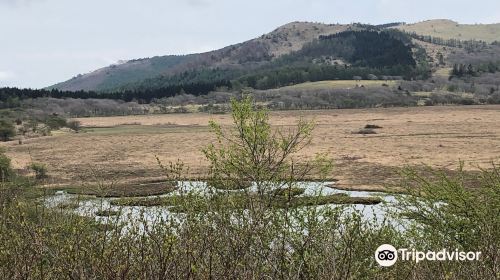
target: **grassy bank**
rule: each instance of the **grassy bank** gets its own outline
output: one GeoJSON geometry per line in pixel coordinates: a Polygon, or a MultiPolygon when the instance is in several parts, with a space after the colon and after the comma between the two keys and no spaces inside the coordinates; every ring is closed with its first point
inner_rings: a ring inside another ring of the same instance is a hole
{"type": "Polygon", "coordinates": [[[60,190],[65,191],[70,194],[87,195],[102,197],[141,197],[159,195],[167,194],[172,192],[177,189],[177,182],[159,182],[157,183],[133,184],[122,184],[100,185],[93,185],[79,186],[60,188],[60,190]]]}
{"type": "Polygon", "coordinates": [[[170,206],[169,210],[175,212],[185,212],[191,208],[200,211],[216,210],[219,205],[223,204],[235,209],[247,209],[259,205],[265,205],[275,208],[294,208],[308,206],[315,206],[331,204],[363,204],[367,205],[379,203],[383,201],[377,197],[353,197],[343,194],[337,194],[311,197],[305,196],[301,197],[280,195],[275,195],[259,196],[255,194],[252,195],[236,193],[238,194],[228,194],[212,198],[196,195],[187,195],[185,196],[177,195],[165,197],[147,198],[124,198],[113,200],[110,203],[115,206],[143,206],[147,207],[156,206],[170,206]]]}

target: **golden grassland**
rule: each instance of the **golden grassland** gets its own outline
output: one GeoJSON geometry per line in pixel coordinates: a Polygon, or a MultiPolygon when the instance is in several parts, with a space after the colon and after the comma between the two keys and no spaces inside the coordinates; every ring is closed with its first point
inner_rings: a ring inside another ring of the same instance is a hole
{"type": "Polygon", "coordinates": [[[452,68],[448,67],[444,67],[442,68],[438,68],[434,74],[436,76],[448,78],[450,75],[451,70],[452,72],[452,68]]]}
{"type": "Polygon", "coordinates": [[[299,84],[280,88],[280,90],[285,89],[305,89],[309,90],[314,89],[314,90],[323,89],[342,89],[353,88],[361,86],[368,87],[366,88],[373,87],[378,87],[383,85],[392,86],[396,85],[396,81],[371,80],[362,80],[358,81],[354,80],[327,80],[329,81],[307,82],[299,84]]]}
{"type": "Polygon", "coordinates": [[[428,35],[445,39],[476,40],[480,40],[488,42],[492,42],[500,38],[500,23],[494,24],[459,24],[456,22],[449,20],[430,20],[412,24],[398,26],[398,28],[408,32],[414,32],[423,35],[428,35]]]}
{"type": "MultiPolygon", "coordinates": [[[[363,109],[271,112],[271,124],[278,128],[288,129],[301,118],[314,120],[317,124],[312,143],[294,157],[299,161],[310,157],[316,153],[325,153],[334,159],[335,165],[330,178],[338,179],[338,186],[347,189],[374,190],[395,182],[400,178],[398,172],[404,166],[418,166],[423,164],[450,170],[456,169],[460,160],[466,161],[465,168],[470,171],[480,167],[489,167],[500,159],[500,105],[486,106],[459,106],[363,109]],[[383,127],[375,130],[376,134],[357,134],[367,123],[383,127]]],[[[182,114],[79,118],[85,128],[81,133],[58,133],[53,136],[28,139],[21,145],[14,141],[3,143],[16,169],[24,169],[32,162],[46,163],[50,177],[45,182],[47,186],[83,185],[95,182],[115,182],[119,185],[153,182],[162,178],[163,174],[157,163],[156,156],[165,164],[180,159],[189,167],[188,177],[193,179],[206,176],[208,164],[200,150],[215,139],[207,124],[212,119],[227,127],[231,125],[231,115],[212,115],[200,113],[182,114]]]]}

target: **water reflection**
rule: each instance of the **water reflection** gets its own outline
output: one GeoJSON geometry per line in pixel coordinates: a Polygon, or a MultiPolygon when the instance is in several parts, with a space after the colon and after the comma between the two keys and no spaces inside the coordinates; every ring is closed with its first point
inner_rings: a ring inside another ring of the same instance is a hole
{"type": "MultiPolygon", "coordinates": [[[[73,205],[67,208],[68,211],[74,211],[82,216],[95,217],[96,220],[105,222],[109,219],[117,219],[120,221],[126,222],[135,220],[151,222],[166,221],[170,218],[177,217],[182,214],[170,212],[168,206],[115,206],[110,202],[118,198],[101,198],[93,196],[86,196],[70,194],[63,191],[58,191],[52,196],[45,198],[45,204],[50,207],[56,207],[63,208],[64,205],[73,205]],[[121,214],[116,217],[112,216],[98,216],[97,213],[103,210],[108,211],[117,211],[121,214]]],[[[334,186],[334,182],[295,182],[294,187],[304,188],[305,192],[299,196],[333,195],[334,194],[346,194],[352,197],[380,197],[383,202],[379,204],[369,205],[354,204],[349,206],[332,204],[319,206],[316,207],[344,207],[346,212],[358,211],[363,214],[363,219],[381,221],[387,217],[389,212],[395,210],[393,206],[397,198],[393,195],[378,192],[356,191],[350,191],[337,189],[328,186],[334,186]]],[[[204,182],[198,182],[182,181],[178,183],[178,189],[168,194],[158,196],[144,197],[147,198],[156,198],[177,195],[188,192],[201,195],[210,195],[221,191],[209,186],[204,182]]],[[[258,186],[254,183],[251,187],[244,190],[234,190],[228,192],[253,192],[257,191],[258,186]]]]}

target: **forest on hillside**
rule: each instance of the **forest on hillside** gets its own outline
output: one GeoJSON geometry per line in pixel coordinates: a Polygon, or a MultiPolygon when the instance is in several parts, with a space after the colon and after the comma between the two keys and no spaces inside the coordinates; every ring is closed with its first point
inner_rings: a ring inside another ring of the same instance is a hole
{"type": "MultiPolygon", "coordinates": [[[[387,79],[395,76],[402,79],[424,79],[429,77],[430,69],[416,63],[412,56],[412,45],[407,44],[400,38],[407,38],[401,31],[398,37],[394,35],[397,31],[386,32],[370,31],[348,31],[328,36],[323,36],[307,44],[300,50],[280,57],[257,68],[238,69],[209,69],[193,70],[172,76],[161,76],[145,80],[140,83],[135,83],[122,87],[121,90],[152,90],[164,88],[178,84],[195,83],[202,82],[207,83],[225,81],[231,81],[230,88],[239,89],[245,87],[249,87],[257,89],[269,89],[301,83],[308,81],[335,80],[387,79]],[[336,62],[338,60],[344,63],[336,62]]],[[[197,94],[197,92],[184,91],[189,93],[197,94]]]]}
{"type": "Polygon", "coordinates": [[[43,89],[39,90],[6,88],[0,90],[0,100],[4,107],[11,107],[16,104],[16,100],[45,97],[60,98],[80,98],[113,99],[122,100],[127,102],[136,100],[142,103],[148,103],[155,99],[171,97],[183,93],[195,95],[203,95],[221,88],[236,90],[247,87],[258,89],[271,89],[310,81],[335,80],[392,79],[423,79],[429,77],[431,71],[425,67],[419,67],[412,56],[411,45],[406,44],[390,32],[364,31],[348,31],[328,36],[323,36],[306,45],[300,50],[283,56],[255,69],[251,68],[245,69],[237,68],[233,69],[207,68],[186,71],[172,76],[159,76],[155,78],[146,79],[139,83],[134,83],[109,91],[98,92],[94,91],[62,91],[55,89],[47,90],[43,89]],[[339,60],[345,62],[340,64],[332,60],[339,60]]]}

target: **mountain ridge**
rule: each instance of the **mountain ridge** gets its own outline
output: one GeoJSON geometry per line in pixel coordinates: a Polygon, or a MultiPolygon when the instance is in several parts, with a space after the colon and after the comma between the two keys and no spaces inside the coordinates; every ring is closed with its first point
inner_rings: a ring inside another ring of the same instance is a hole
{"type": "MultiPolygon", "coordinates": [[[[355,23],[351,24],[330,24],[296,21],[285,24],[262,36],[216,50],[200,53],[181,55],[173,55],[157,56],[149,58],[133,59],[124,63],[107,66],[85,74],[81,74],[69,80],[48,87],[48,89],[56,89],[73,91],[84,90],[108,91],[122,88],[128,85],[140,83],[156,77],[168,77],[180,74],[184,72],[202,69],[227,69],[231,70],[250,69],[255,69],[280,57],[300,50],[305,45],[322,36],[336,34],[347,31],[357,31],[364,30],[368,25],[355,23]]],[[[411,24],[400,23],[388,24],[386,29],[395,29],[424,35],[430,26],[445,35],[442,30],[451,30],[449,34],[454,34],[457,28],[468,28],[472,26],[477,29],[476,25],[461,25],[453,21],[440,19],[427,21],[411,24]]],[[[500,24],[486,24],[479,27],[492,28],[500,33],[500,24]]]]}
{"type": "Polygon", "coordinates": [[[331,34],[348,30],[350,25],[324,24],[308,22],[292,22],[281,26],[268,33],[256,38],[208,52],[174,56],[172,55],[158,56],[147,58],[130,60],[123,64],[106,66],[85,74],[78,75],[69,80],[48,87],[48,89],[56,88],[62,90],[109,90],[114,88],[119,84],[123,85],[122,79],[126,79],[128,83],[160,75],[171,75],[202,67],[221,67],[225,68],[252,67],[257,65],[261,62],[298,50],[306,43],[321,35],[331,34]]]}

